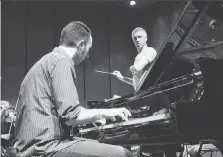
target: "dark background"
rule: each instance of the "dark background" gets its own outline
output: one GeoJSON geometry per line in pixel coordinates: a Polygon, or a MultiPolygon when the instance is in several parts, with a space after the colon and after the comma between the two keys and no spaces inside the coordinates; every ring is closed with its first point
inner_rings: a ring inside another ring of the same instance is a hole
{"type": "MultiPolygon", "coordinates": [[[[114,94],[123,96],[129,93],[133,92],[133,87],[121,82],[112,76],[98,73],[93,70],[111,71],[120,70],[125,76],[132,77],[129,68],[132,64],[137,53],[131,38],[131,33],[134,28],[139,26],[145,28],[148,32],[148,45],[153,47],[158,50],[170,31],[180,12],[185,4],[185,2],[169,1],[150,2],[150,4],[144,4],[137,8],[129,7],[126,3],[86,1],[82,2],[72,1],[41,1],[37,2],[33,1],[29,2],[15,1],[3,1],[1,5],[2,17],[2,47],[1,74],[2,78],[1,83],[1,99],[9,101],[13,105],[15,105],[19,90],[20,85],[25,75],[32,65],[44,55],[52,50],[58,43],[62,28],[71,21],[81,20],[90,27],[93,33],[93,46],[90,52],[90,58],[76,68],[78,80],[77,81],[77,87],[79,94],[81,104],[85,104],[89,100],[101,100],[112,97],[114,94]]],[[[204,24],[197,30],[199,37],[205,34],[205,41],[209,42],[214,38],[221,39],[222,28],[220,33],[210,32],[208,26],[204,24]]],[[[210,17],[207,22],[211,20],[210,17]]]]}

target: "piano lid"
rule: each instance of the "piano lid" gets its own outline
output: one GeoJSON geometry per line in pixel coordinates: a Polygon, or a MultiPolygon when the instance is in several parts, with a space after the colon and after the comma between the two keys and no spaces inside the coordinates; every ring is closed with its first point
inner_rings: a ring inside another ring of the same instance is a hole
{"type": "Polygon", "coordinates": [[[197,43],[194,45],[190,46],[186,46],[185,42],[194,31],[196,27],[196,23],[202,19],[206,14],[211,3],[210,1],[203,2],[202,5],[199,5],[199,10],[194,12],[192,16],[190,12],[191,8],[193,9],[197,9],[196,5],[194,5],[191,0],[189,0],[186,4],[175,23],[169,34],[166,38],[158,51],[158,53],[155,59],[144,73],[140,80],[138,85],[136,89],[136,92],[143,90],[162,82],[159,82],[161,77],[165,70],[166,66],[170,63],[171,63],[172,58],[176,55],[179,50],[183,48],[194,47],[201,46],[197,43]],[[189,12],[191,19],[188,22],[188,17],[187,15],[189,12]],[[181,25],[183,25],[185,29],[181,29],[181,25]],[[188,26],[185,26],[185,21],[187,21],[186,24],[188,26]],[[184,19],[187,18],[187,20],[184,19]]]}
{"type": "MultiPolygon", "coordinates": [[[[223,1],[213,1],[209,6],[207,13],[207,15],[214,19],[219,19],[217,20],[223,21],[223,1]]],[[[204,4],[200,1],[197,1],[193,3],[196,8],[201,9],[204,4]]]]}

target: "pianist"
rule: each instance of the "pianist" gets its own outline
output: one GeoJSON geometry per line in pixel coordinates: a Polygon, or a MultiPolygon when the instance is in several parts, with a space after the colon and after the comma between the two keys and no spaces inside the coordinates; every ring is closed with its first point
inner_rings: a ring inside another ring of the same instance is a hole
{"type": "Polygon", "coordinates": [[[119,70],[118,72],[117,70],[113,72],[118,79],[124,82],[133,86],[136,91],[136,89],[139,83],[140,79],[143,75],[145,70],[155,58],[157,54],[156,50],[154,48],[150,47],[147,46],[147,35],[146,31],[142,28],[140,27],[136,27],[132,32],[132,39],[134,44],[136,48],[138,53],[136,57],[135,58],[134,63],[130,68],[130,70],[133,76],[133,78],[123,77],[119,70]]]}
{"type": "Polygon", "coordinates": [[[125,148],[118,146],[103,144],[96,141],[74,137],[70,137],[70,130],[72,125],[79,125],[92,123],[105,118],[115,120],[116,115],[117,116],[125,120],[132,114],[125,108],[107,109],[85,109],[79,105],[78,95],[75,84],[76,76],[74,65],[78,65],[88,57],[88,52],[92,45],[92,38],[90,29],[82,22],[75,21],[70,23],[62,29],[59,47],[57,47],[51,52],[42,57],[30,70],[25,77],[21,85],[20,89],[16,121],[16,140],[15,147],[19,150],[18,157],[42,156],[57,157],[75,157],[73,156],[91,157],[95,156],[100,157],[132,157],[131,152],[125,148]]]}

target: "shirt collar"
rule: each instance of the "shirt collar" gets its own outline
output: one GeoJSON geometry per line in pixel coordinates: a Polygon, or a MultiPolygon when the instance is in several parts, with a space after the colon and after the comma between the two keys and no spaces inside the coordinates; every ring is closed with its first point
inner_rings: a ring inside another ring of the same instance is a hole
{"type": "Polygon", "coordinates": [[[74,62],[70,57],[65,51],[65,50],[59,47],[55,47],[53,51],[56,52],[58,52],[62,55],[67,58],[71,61],[73,65],[75,65],[74,62]]]}

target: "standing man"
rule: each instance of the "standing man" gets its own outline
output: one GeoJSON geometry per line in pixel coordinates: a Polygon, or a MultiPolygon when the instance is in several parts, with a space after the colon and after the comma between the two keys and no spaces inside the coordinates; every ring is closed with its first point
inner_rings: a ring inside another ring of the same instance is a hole
{"type": "MultiPolygon", "coordinates": [[[[156,57],[157,53],[155,49],[151,47],[148,47],[147,42],[147,35],[146,31],[142,28],[140,27],[136,27],[132,32],[132,39],[134,44],[136,48],[138,53],[136,57],[135,58],[134,63],[130,68],[130,70],[133,76],[133,78],[124,77],[120,72],[121,71],[114,71],[113,74],[120,80],[134,87],[134,90],[136,90],[141,78],[143,75],[145,71],[146,67],[148,67],[156,57]]],[[[139,157],[140,155],[140,146],[132,146],[131,149],[135,157],[139,157]]]]}
{"type": "Polygon", "coordinates": [[[79,125],[93,123],[104,118],[114,120],[116,116],[120,117],[124,120],[128,120],[128,116],[131,116],[130,112],[124,108],[106,109],[87,109],[80,106],[75,83],[76,77],[74,66],[79,64],[87,58],[89,50],[92,46],[92,38],[91,31],[84,23],[77,21],[70,23],[63,28],[60,39],[59,47],[57,47],[51,52],[42,57],[30,70],[25,77],[20,88],[16,122],[16,140],[15,147],[19,150],[18,157],[42,156],[61,157],[74,157],[78,156],[87,157],[132,157],[131,152],[122,147],[99,143],[95,141],[79,138],[69,138],[71,125],[79,125]]]}
{"type": "Polygon", "coordinates": [[[154,48],[150,47],[147,46],[147,35],[146,31],[142,28],[140,27],[136,27],[132,32],[132,39],[136,48],[138,53],[136,57],[135,58],[134,63],[130,68],[130,70],[133,76],[133,78],[123,77],[120,71],[114,71],[113,74],[120,80],[124,82],[133,86],[136,91],[136,89],[139,83],[140,79],[144,73],[146,67],[150,65],[155,58],[157,54],[156,50],[154,48]]]}

